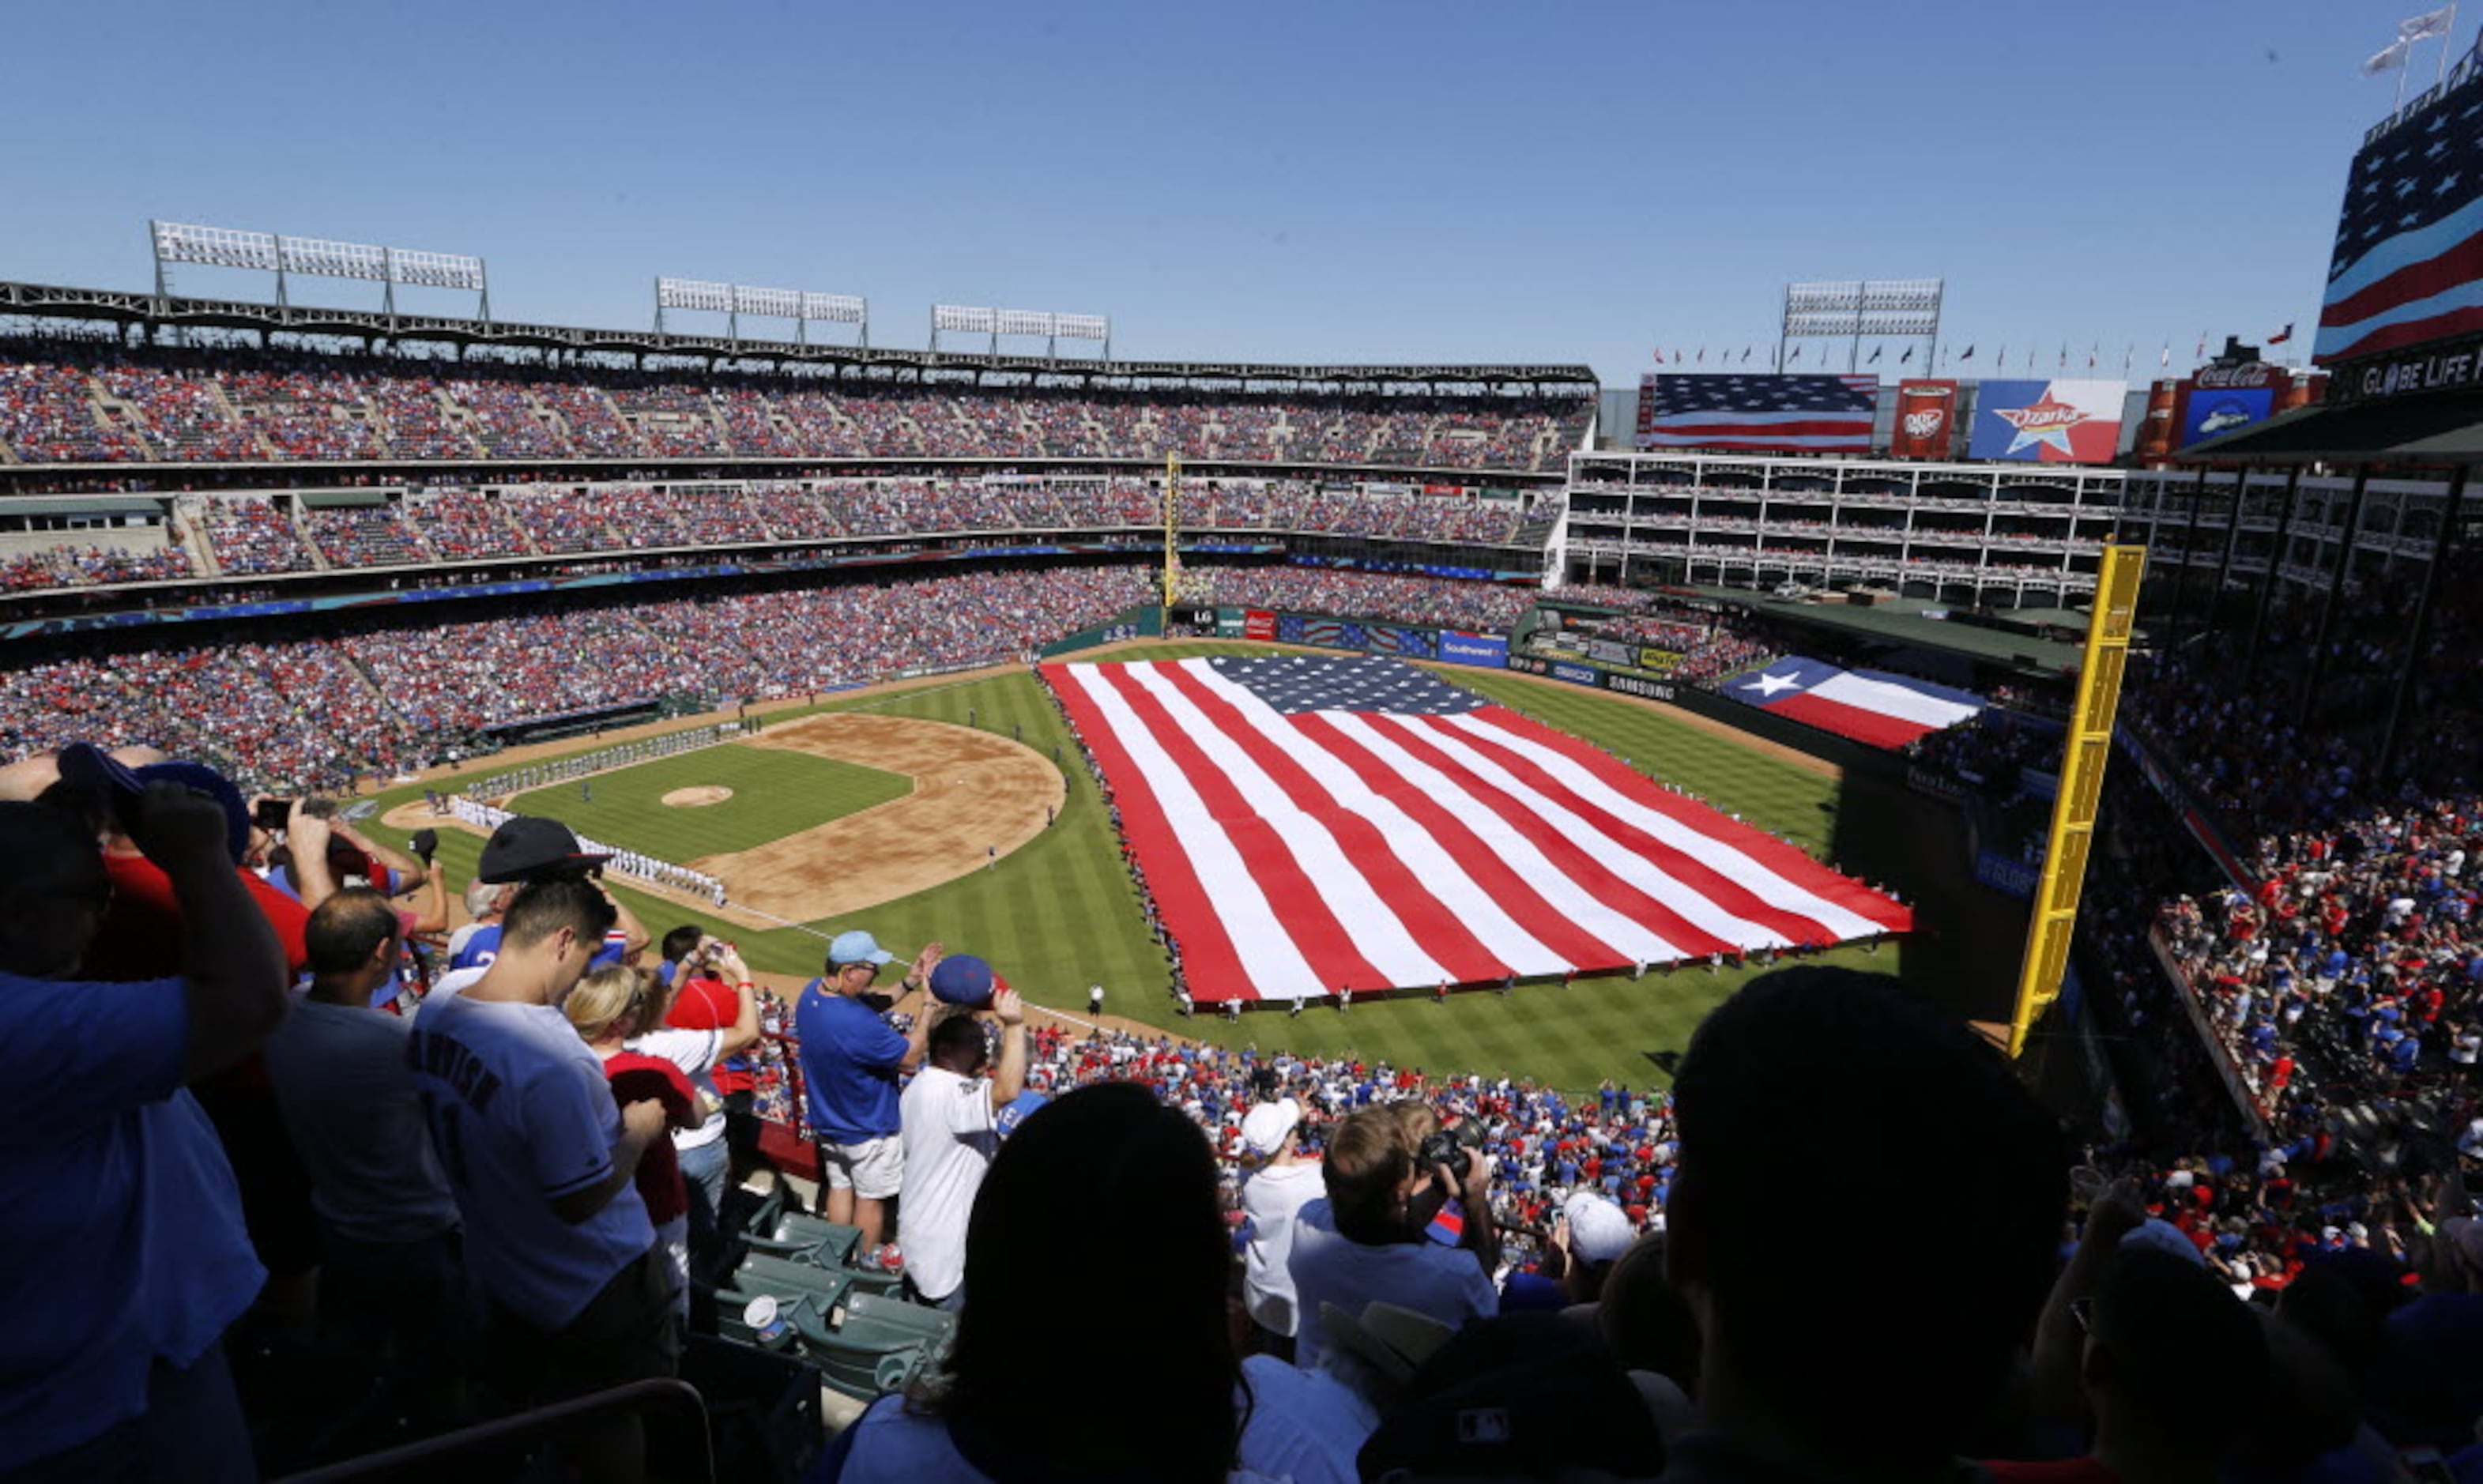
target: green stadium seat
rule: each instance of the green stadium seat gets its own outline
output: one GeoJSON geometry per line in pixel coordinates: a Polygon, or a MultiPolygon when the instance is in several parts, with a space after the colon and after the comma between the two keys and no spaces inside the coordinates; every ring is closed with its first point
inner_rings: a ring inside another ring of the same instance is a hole
{"type": "Polygon", "coordinates": [[[824,1383],[831,1389],[866,1401],[902,1389],[922,1369],[929,1355],[920,1334],[868,1319],[856,1319],[847,1311],[841,1324],[831,1323],[805,1309],[796,1313],[793,1329],[801,1352],[819,1369],[824,1383]]]}
{"type": "Polygon", "coordinates": [[[821,1296],[813,1293],[768,1292],[764,1287],[752,1289],[719,1288],[714,1293],[717,1334],[726,1339],[772,1350],[790,1350],[795,1344],[790,1326],[794,1314],[817,1311],[821,1296]],[[761,1339],[743,1317],[751,1302],[761,1295],[775,1298],[779,1314],[788,1324],[786,1333],[773,1341],[761,1339]]]}
{"type": "Polygon", "coordinates": [[[955,1334],[956,1316],[948,1312],[902,1301],[892,1296],[868,1294],[856,1289],[846,1300],[847,1328],[857,1321],[920,1336],[935,1356],[945,1355],[955,1334]]]}
{"type": "Polygon", "coordinates": [[[854,1288],[854,1275],[841,1269],[820,1268],[816,1265],[762,1253],[749,1254],[734,1276],[730,1289],[749,1295],[771,1294],[783,1301],[788,1297],[811,1296],[816,1299],[821,1314],[842,1302],[854,1288]]]}
{"type": "Polygon", "coordinates": [[[854,1226],[832,1223],[796,1212],[779,1213],[771,1227],[751,1226],[748,1239],[751,1251],[795,1258],[825,1268],[847,1266],[860,1240],[861,1231],[854,1226]]]}

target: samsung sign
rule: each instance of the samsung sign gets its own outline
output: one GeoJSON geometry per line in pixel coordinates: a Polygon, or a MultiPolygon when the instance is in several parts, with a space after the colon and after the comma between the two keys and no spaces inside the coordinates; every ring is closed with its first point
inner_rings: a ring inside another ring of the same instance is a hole
{"type": "Polygon", "coordinates": [[[1616,693],[1669,702],[1675,699],[1674,686],[1669,682],[1653,680],[1627,674],[1614,673],[1606,676],[1607,687],[1616,693]]]}

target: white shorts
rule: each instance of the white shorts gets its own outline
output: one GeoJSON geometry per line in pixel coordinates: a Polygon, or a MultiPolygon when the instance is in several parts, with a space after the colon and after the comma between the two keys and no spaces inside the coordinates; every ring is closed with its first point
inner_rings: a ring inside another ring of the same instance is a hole
{"type": "Polygon", "coordinates": [[[902,1150],[899,1136],[894,1134],[847,1145],[821,1142],[818,1146],[823,1182],[831,1189],[851,1189],[862,1199],[885,1200],[898,1195],[902,1172],[902,1150]]]}

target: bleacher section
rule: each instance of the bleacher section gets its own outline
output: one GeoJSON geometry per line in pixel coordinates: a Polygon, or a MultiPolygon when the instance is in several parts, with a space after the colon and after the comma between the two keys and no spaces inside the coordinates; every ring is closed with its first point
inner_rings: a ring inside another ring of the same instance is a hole
{"type": "Polygon", "coordinates": [[[463,365],[454,372],[414,361],[162,348],[131,352],[92,344],[49,344],[0,349],[0,462],[31,464],[568,459],[1163,459],[1555,472],[1581,444],[1591,403],[1583,397],[1343,396],[1320,399],[1176,392],[837,384],[794,378],[463,365]]]}

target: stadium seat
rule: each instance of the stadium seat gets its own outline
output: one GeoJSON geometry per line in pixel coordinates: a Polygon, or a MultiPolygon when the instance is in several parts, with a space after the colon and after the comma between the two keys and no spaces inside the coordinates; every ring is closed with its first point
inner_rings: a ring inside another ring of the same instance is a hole
{"type": "Polygon", "coordinates": [[[867,1400],[903,1388],[943,1353],[919,1327],[892,1322],[885,1313],[863,1314],[849,1307],[841,1314],[823,1319],[806,1308],[795,1314],[793,1329],[803,1354],[819,1368],[825,1384],[833,1390],[867,1400]]]}
{"type": "Polygon", "coordinates": [[[857,1227],[827,1222],[811,1216],[789,1212],[779,1215],[772,1228],[751,1225],[748,1239],[751,1252],[789,1258],[829,1268],[844,1267],[849,1261],[862,1235],[857,1227]]]}
{"type": "Polygon", "coordinates": [[[823,1304],[835,1302],[815,1292],[797,1290],[790,1285],[771,1285],[752,1280],[746,1286],[719,1288],[714,1293],[716,1333],[724,1338],[773,1350],[791,1349],[790,1329],[774,1340],[762,1339],[744,1317],[751,1301],[763,1296],[775,1299],[779,1314],[789,1324],[792,1313],[807,1311],[824,1312],[823,1304]]]}
{"type": "Polygon", "coordinates": [[[858,1321],[920,1335],[935,1354],[945,1354],[955,1334],[956,1316],[948,1312],[904,1301],[891,1296],[876,1296],[857,1291],[847,1301],[848,1325],[858,1321]]]}
{"type": "Polygon", "coordinates": [[[808,1295],[816,1299],[822,1312],[842,1300],[854,1289],[854,1275],[846,1270],[826,1268],[770,1255],[755,1253],[748,1257],[734,1275],[730,1288],[718,1291],[719,1312],[726,1306],[728,1291],[751,1295],[765,1293],[785,1298],[808,1295]]]}

